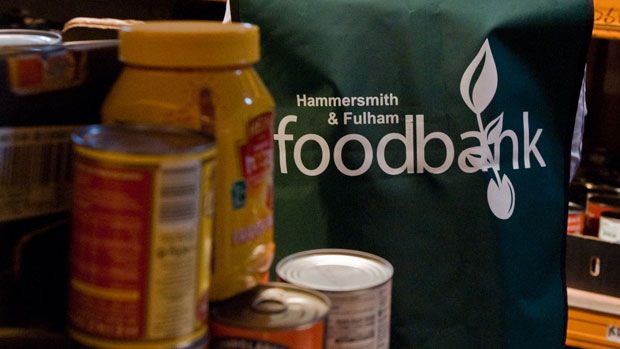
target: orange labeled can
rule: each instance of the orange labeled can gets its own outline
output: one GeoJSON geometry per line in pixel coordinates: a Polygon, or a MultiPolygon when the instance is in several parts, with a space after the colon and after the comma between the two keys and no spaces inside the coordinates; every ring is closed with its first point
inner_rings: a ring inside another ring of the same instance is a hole
{"type": "Polygon", "coordinates": [[[145,123],[176,126],[194,129],[213,135],[217,144],[218,152],[216,183],[215,231],[213,251],[211,300],[222,300],[233,296],[267,279],[274,253],[273,232],[273,121],[274,101],[252,65],[259,60],[259,31],[257,26],[241,23],[221,23],[205,21],[153,21],[124,28],[119,35],[119,58],[125,65],[119,78],[105,100],[102,110],[103,123],[145,123]]]}
{"type": "Polygon", "coordinates": [[[567,219],[567,234],[579,235],[583,235],[584,228],[585,224],[585,212],[583,206],[577,204],[573,202],[569,202],[568,212],[567,219]]]}
{"type": "Polygon", "coordinates": [[[89,347],[117,349],[150,349],[195,348],[194,344],[205,340],[207,331],[209,268],[211,246],[213,181],[215,150],[212,140],[203,134],[185,129],[122,125],[108,126],[94,125],[76,131],[72,136],[74,148],[74,191],[73,198],[68,319],[70,336],[89,347]]]}
{"type": "Polygon", "coordinates": [[[331,303],[326,296],[318,292],[287,284],[274,282],[257,286],[230,299],[220,302],[212,303],[210,319],[211,349],[263,348],[270,349],[319,349],[325,347],[326,341],[327,318],[331,303]]]}
{"type": "Polygon", "coordinates": [[[276,267],[276,275],[281,281],[321,292],[330,299],[332,306],[328,321],[327,349],[348,349],[359,348],[390,349],[390,330],[393,266],[386,260],[378,256],[362,251],[329,248],[297,252],[280,260],[276,267]]]}

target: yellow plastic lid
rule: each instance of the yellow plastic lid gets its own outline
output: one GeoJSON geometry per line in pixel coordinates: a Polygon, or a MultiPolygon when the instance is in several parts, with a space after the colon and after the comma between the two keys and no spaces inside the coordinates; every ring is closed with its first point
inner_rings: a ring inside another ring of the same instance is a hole
{"type": "Polygon", "coordinates": [[[119,59],[125,63],[142,66],[165,68],[202,68],[247,65],[257,62],[260,58],[259,39],[259,30],[257,26],[245,23],[224,23],[212,21],[152,21],[121,28],[119,35],[119,59]]]}

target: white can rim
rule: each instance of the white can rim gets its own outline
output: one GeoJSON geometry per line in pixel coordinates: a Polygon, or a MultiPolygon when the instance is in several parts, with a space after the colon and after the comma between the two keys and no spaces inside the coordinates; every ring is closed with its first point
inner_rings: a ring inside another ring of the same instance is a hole
{"type": "Polygon", "coordinates": [[[293,254],[281,260],[276,267],[276,275],[283,281],[303,287],[326,292],[345,292],[369,289],[382,285],[391,280],[394,270],[392,265],[385,259],[366,252],[344,249],[316,249],[293,254]]]}

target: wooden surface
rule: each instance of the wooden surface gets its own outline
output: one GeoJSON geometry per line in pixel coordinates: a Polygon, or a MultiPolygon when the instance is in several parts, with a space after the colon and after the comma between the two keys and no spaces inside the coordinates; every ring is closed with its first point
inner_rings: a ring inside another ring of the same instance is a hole
{"type": "Polygon", "coordinates": [[[587,349],[620,348],[620,298],[612,297],[594,293],[569,288],[567,289],[569,310],[568,309],[567,345],[587,349]]]}

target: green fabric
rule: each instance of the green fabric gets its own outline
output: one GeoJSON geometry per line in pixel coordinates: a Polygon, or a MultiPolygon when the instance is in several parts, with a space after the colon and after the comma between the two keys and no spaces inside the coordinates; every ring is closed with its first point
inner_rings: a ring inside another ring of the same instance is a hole
{"type": "Polygon", "coordinates": [[[364,0],[238,0],[239,19],[261,26],[262,60],[256,67],[277,101],[277,119],[275,125],[275,230],[278,259],[297,251],[323,247],[351,248],[374,253],[394,264],[391,348],[563,348],[565,332],[566,306],[563,266],[568,153],[592,23],[592,3],[580,0],[466,1],[364,0]],[[386,106],[308,106],[308,97],[359,97],[379,96],[386,106]],[[398,123],[345,125],[344,114],[398,115],[398,123]],[[497,171],[470,166],[480,158],[498,162],[497,171]],[[385,163],[395,169],[409,162],[412,166],[392,175],[379,165],[385,153],[385,163]],[[320,148],[321,138],[329,150],[329,162],[320,167],[325,152],[320,148]],[[447,158],[448,148],[455,150],[452,162],[434,172],[447,158]],[[381,139],[392,133],[384,152],[377,153],[381,139]],[[487,156],[479,135],[483,135],[492,156],[487,156]],[[406,114],[413,115],[408,139],[406,114]],[[336,115],[337,125],[330,124],[330,115],[336,115]],[[360,174],[344,172],[361,168],[360,174]],[[511,137],[516,138],[518,146],[513,148],[511,137]],[[484,132],[479,131],[478,112],[484,132]],[[297,100],[306,95],[306,105],[297,100]],[[469,161],[459,166],[461,156],[469,161]],[[512,164],[515,149],[517,166],[512,164]]]}

